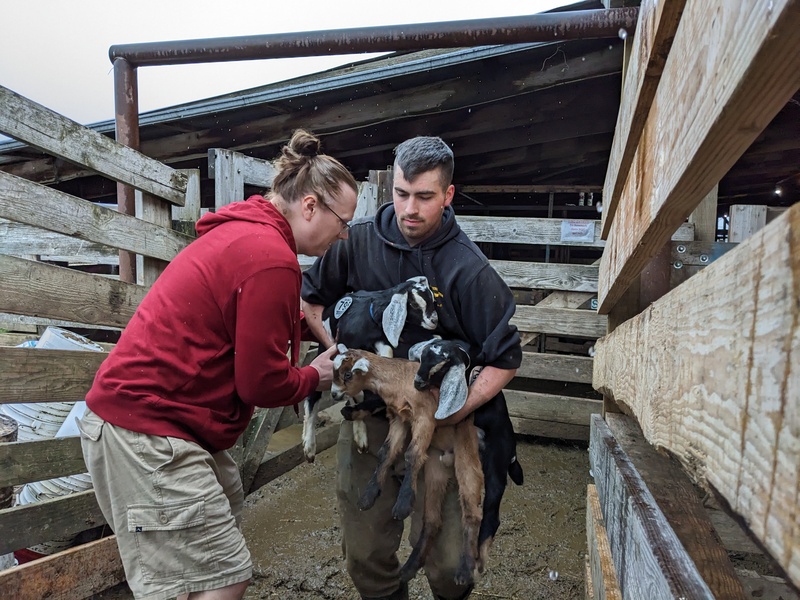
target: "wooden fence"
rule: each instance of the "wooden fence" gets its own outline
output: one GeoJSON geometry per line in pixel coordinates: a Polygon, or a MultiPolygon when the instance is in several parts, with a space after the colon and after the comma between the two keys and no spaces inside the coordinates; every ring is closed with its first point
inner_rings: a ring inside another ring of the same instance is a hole
{"type": "Polygon", "coordinates": [[[730,234],[735,247],[721,248],[712,237],[698,237],[703,248],[669,246],[668,237],[688,218],[702,213],[714,215],[715,186],[800,86],[800,7],[795,0],[735,3],[722,0],[642,1],[625,80],[621,107],[605,184],[602,235],[608,241],[600,266],[598,293],[600,312],[609,316],[609,333],[597,341],[592,385],[606,396],[604,419],[594,416],[591,435],[591,459],[596,488],[589,492],[590,593],[596,598],[746,598],[746,594],[691,482],[711,492],[743,522],[795,587],[800,584],[800,334],[797,315],[800,304],[800,207],[795,205],[743,242],[737,235],[757,229],[735,226],[730,234]],[[676,263],[700,270],[674,288],[653,289],[654,280],[668,281],[676,263]],[[707,266],[681,258],[705,256],[707,266]]]}

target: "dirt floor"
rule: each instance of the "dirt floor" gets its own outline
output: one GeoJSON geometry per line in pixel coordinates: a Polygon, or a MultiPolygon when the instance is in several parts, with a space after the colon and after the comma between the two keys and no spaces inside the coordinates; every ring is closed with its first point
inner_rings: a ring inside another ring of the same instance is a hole
{"type": "MultiPolygon", "coordinates": [[[[586,551],[585,520],[586,486],[590,481],[587,449],[578,445],[526,440],[518,444],[518,457],[525,471],[525,484],[521,487],[510,485],[504,498],[501,514],[501,526],[494,545],[490,567],[471,597],[476,599],[575,600],[584,597],[584,558],[586,551]]],[[[355,600],[359,598],[343,568],[335,495],[335,447],[320,454],[314,464],[304,464],[248,496],[243,517],[243,531],[254,559],[255,576],[246,598],[307,600],[330,599],[355,600]]],[[[432,599],[422,574],[410,583],[410,597],[415,600],[432,599]]],[[[405,541],[401,553],[407,554],[409,545],[405,541]]]]}

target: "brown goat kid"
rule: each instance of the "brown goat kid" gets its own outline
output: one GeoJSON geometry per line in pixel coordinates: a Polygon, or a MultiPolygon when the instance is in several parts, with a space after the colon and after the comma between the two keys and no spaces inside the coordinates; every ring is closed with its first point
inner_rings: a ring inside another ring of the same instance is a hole
{"type": "MultiPolygon", "coordinates": [[[[334,381],[331,392],[335,400],[347,393],[351,397],[366,389],[378,394],[386,404],[390,422],[389,433],[378,455],[378,466],[358,503],[359,509],[366,510],[372,507],[386,481],[391,466],[402,451],[409,433],[411,437],[405,456],[406,470],[393,511],[394,518],[402,520],[411,513],[415,499],[418,476],[424,467],[425,492],[422,531],[400,573],[401,581],[411,580],[423,565],[442,524],[441,508],[449,479],[448,469],[441,460],[427,460],[429,446],[443,451],[445,458],[452,451],[462,513],[463,540],[461,557],[455,577],[456,584],[469,586],[474,580],[475,573],[483,571],[478,552],[478,537],[481,521],[481,495],[483,480],[478,444],[478,436],[471,417],[454,426],[436,427],[435,414],[438,404],[434,395],[428,390],[416,390],[413,381],[420,364],[404,359],[385,358],[363,350],[349,350],[340,345],[340,353],[334,361],[334,381]]],[[[362,419],[372,412],[357,405],[342,410],[346,419],[362,419]]]]}

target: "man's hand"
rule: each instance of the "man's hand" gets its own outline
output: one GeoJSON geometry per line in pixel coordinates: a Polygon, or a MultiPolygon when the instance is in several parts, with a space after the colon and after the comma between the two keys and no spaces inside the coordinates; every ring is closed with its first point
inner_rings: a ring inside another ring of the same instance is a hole
{"type": "Polygon", "coordinates": [[[310,365],[318,371],[319,375],[319,384],[315,391],[324,391],[330,389],[333,379],[333,357],[338,353],[337,348],[334,344],[313,360],[310,365]]]}

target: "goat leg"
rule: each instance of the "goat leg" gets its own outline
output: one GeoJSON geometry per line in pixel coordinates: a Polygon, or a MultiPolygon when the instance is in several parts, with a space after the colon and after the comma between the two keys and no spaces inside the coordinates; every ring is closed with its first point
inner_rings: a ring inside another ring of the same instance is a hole
{"type": "Polygon", "coordinates": [[[397,419],[391,419],[388,434],[378,454],[378,464],[357,504],[360,510],[368,510],[372,507],[380,494],[387,477],[389,469],[399,455],[406,437],[406,425],[397,419]]]}
{"type": "Polygon", "coordinates": [[[463,543],[461,559],[454,581],[459,585],[469,585],[473,583],[478,557],[478,537],[481,524],[481,493],[484,484],[478,445],[477,432],[473,425],[473,420],[470,418],[456,425],[455,473],[458,484],[462,515],[463,543]]]}
{"type": "Polygon", "coordinates": [[[303,401],[304,409],[303,432],[302,434],[304,455],[308,463],[313,463],[315,459],[316,449],[316,428],[318,420],[319,405],[319,401],[321,397],[321,392],[313,392],[303,401]]]}
{"type": "Polygon", "coordinates": [[[412,551],[399,572],[400,580],[404,582],[410,581],[424,564],[442,525],[442,508],[450,475],[448,470],[440,460],[433,459],[427,461],[424,467],[425,489],[422,528],[419,537],[412,546],[412,551]]]}
{"type": "Polygon", "coordinates": [[[393,517],[398,520],[403,520],[412,513],[415,498],[417,479],[421,469],[425,463],[428,455],[428,450],[435,428],[435,421],[431,410],[431,414],[417,414],[411,424],[411,441],[405,455],[406,472],[399,491],[397,500],[392,511],[393,517]]]}

